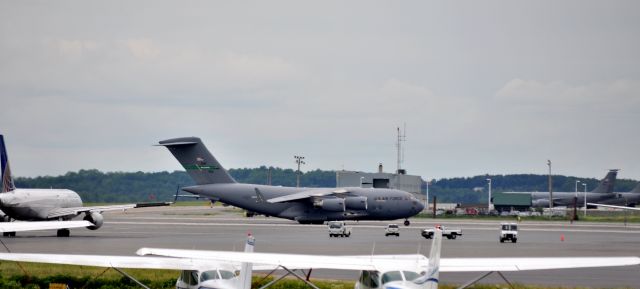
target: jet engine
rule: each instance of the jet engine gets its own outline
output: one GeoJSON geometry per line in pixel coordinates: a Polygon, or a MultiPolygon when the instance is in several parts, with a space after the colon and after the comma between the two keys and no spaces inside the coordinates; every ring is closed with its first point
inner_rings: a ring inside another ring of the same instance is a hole
{"type": "Polygon", "coordinates": [[[549,205],[549,200],[547,199],[540,199],[532,201],[532,206],[535,207],[548,207],[549,205]]]}
{"type": "Polygon", "coordinates": [[[102,226],[104,221],[103,215],[100,215],[102,214],[95,212],[91,212],[93,213],[87,213],[85,217],[83,219],[90,222],[94,224],[95,225],[87,227],[88,229],[92,230],[96,230],[102,226]]]}
{"type": "Polygon", "coordinates": [[[349,197],[345,198],[345,204],[347,209],[356,210],[367,210],[367,197],[363,196],[359,196],[361,197],[349,197]]]}
{"type": "Polygon", "coordinates": [[[317,200],[314,204],[315,206],[323,209],[323,210],[340,212],[345,211],[345,203],[344,199],[338,198],[332,198],[328,199],[323,199],[317,200]]]}

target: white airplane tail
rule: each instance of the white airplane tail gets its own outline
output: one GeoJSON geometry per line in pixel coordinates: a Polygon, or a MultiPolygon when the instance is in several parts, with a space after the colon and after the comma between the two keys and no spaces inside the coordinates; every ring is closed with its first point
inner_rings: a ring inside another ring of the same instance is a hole
{"type": "MultiPolygon", "coordinates": [[[[239,277],[240,283],[239,289],[251,289],[252,281],[252,263],[244,262],[241,265],[241,269],[239,277]]],[[[249,253],[254,251],[255,239],[251,234],[249,234],[246,241],[245,248],[244,252],[249,252],[249,253]]]]}
{"type": "Polygon", "coordinates": [[[428,260],[429,260],[428,267],[428,272],[423,276],[413,281],[415,283],[422,286],[420,288],[429,289],[438,289],[439,277],[440,259],[442,236],[442,230],[440,226],[436,226],[435,232],[433,238],[430,254],[428,260]]]}
{"type": "Polygon", "coordinates": [[[429,289],[438,289],[439,276],[440,258],[441,253],[442,231],[440,227],[436,227],[436,228],[429,257],[429,269],[428,274],[429,278],[427,279],[426,288],[429,289]]]}

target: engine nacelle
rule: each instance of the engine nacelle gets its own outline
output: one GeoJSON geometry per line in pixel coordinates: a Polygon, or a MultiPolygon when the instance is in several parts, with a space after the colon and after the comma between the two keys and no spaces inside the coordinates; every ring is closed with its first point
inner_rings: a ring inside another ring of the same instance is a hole
{"type": "Polygon", "coordinates": [[[549,207],[549,200],[547,199],[540,199],[532,201],[532,206],[535,207],[549,207]]]}
{"type": "Polygon", "coordinates": [[[360,197],[349,197],[345,198],[345,204],[347,209],[356,210],[367,210],[367,197],[363,196],[358,196],[360,197]]]}
{"type": "Polygon", "coordinates": [[[328,199],[321,199],[316,201],[314,205],[317,207],[324,209],[322,210],[341,212],[345,211],[345,203],[344,199],[340,198],[332,198],[328,199]]]}
{"type": "Polygon", "coordinates": [[[103,214],[102,216],[100,213],[95,212],[88,214],[86,214],[86,215],[83,219],[90,222],[94,224],[95,225],[87,227],[88,229],[92,230],[96,230],[100,228],[103,224],[104,222],[103,214]]]}

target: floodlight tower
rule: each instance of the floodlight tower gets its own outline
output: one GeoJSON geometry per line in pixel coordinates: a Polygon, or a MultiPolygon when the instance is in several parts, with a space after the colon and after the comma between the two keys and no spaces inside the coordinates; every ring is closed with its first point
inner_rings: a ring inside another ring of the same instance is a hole
{"type": "Polygon", "coordinates": [[[552,212],[553,206],[553,199],[552,184],[551,165],[552,164],[550,160],[548,160],[547,165],[548,163],[549,171],[548,177],[549,195],[550,195],[549,200],[549,207],[552,212]]]}
{"type": "Polygon", "coordinates": [[[301,174],[300,168],[302,164],[307,164],[303,161],[305,158],[306,157],[294,155],[294,157],[297,164],[297,176],[296,187],[300,187],[300,172],[301,174]]]}

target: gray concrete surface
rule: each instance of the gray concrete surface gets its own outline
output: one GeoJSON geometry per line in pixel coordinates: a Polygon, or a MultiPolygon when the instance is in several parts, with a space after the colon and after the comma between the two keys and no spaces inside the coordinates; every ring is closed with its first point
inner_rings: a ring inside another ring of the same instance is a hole
{"type": "MultiPolygon", "coordinates": [[[[172,207],[168,208],[150,208],[105,214],[105,224],[100,230],[73,229],[70,238],[56,238],[55,231],[27,232],[20,233],[14,238],[2,238],[6,245],[14,252],[24,252],[131,255],[140,247],[154,247],[223,250],[242,250],[246,232],[254,234],[257,240],[256,251],[269,252],[340,255],[345,254],[407,254],[421,252],[427,255],[431,242],[419,236],[420,229],[437,224],[462,228],[464,237],[454,240],[443,240],[442,257],[556,257],[589,256],[640,256],[640,225],[590,223],[546,222],[522,222],[518,244],[498,243],[498,221],[486,221],[414,219],[410,227],[401,227],[400,237],[384,237],[384,228],[389,222],[351,222],[354,231],[350,238],[329,238],[324,225],[300,225],[294,222],[275,218],[244,218],[237,209],[218,207],[172,207]],[[564,241],[559,240],[564,234],[564,241]]],[[[573,286],[640,288],[640,266],[611,268],[537,271],[505,274],[509,281],[526,284],[543,284],[573,286]]],[[[318,278],[355,279],[358,273],[332,270],[316,270],[312,276],[318,278]]],[[[441,273],[441,281],[447,283],[463,283],[479,275],[475,273],[441,273]]],[[[484,280],[490,283],[504,283],[496,275],[484,280]]]]}

